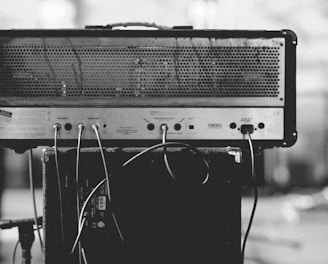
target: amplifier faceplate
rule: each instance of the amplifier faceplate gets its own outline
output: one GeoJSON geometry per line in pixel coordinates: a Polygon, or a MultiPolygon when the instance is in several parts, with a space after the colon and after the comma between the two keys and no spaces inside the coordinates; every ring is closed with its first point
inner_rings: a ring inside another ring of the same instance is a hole
{"type": "Polygon", "coordinates": [[[284,114],[282,108],[167,108],[0,108],[0,139],[9,139],[54,140],[54,124],[59,124],[61,128],[58,135],[60,140],[77,139],[78,135],[78,124],[84,124],[83,139],[97,139],[91,125],[98,125],[101,139],[108,140],[161,140],[162,133],[160,128],[161,124],[168,124],[168,140],[242,140],[245,136],[240,132],[241,125],[254,125],[253,140],[282,140],[284,136],[283,132],[284,114]]]}

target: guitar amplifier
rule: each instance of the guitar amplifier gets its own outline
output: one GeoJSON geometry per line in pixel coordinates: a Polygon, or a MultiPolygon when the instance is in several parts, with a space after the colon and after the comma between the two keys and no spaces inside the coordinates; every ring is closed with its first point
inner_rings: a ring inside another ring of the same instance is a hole
{"type": "Polygon", "coordinates": [[[75,145],[78,134],[78,124],[84,124],[85,128],[82,137],[86,144],[92,145],[97,141],[91,126],[96,125],[103,140],[110,146],[144,145],[161,139],[160,126],[165,123],[168,127],[168,140],[191,142],[195,146],[240,146],[245,138],[244,129],[251,131],[255,146],[260,148],[292,146],[296,140],[296,36],[291,30],[270,31],[195,30],[189,29],[145,30],[122,30],[91,28],[71,30],[0,30],[0,145],[14,148],[53,144],[55,123],[59,127],[58,136],[62,146],[75,145]]]}

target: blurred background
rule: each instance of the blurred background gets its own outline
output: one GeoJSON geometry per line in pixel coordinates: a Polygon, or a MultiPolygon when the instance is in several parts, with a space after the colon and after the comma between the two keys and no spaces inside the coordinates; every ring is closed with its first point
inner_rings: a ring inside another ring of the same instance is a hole
{"type": "MultiPolygon", "coordinates": [[[[188,0],[173,1],[147,0],[134,1],[130,0],[114,1],[110,0],[0,0],[0,29],[25,28],[82,28],[86,25],[103,25],[120,22],[153,22],[160,25],[170,26],[179,25],[192,25],[196,29],[263,29],[268,30],[291,29],[298,35],[297,58],[297,128],[299,136],[296,145],[287,149],[265,149],[261,175],[264,183],[260,190],[261,195],[258,208],[246,252],[246,263],[281,264],[297,263],[328,264],[328,180],[328,94],[327,90],[328,78],[328,1],[324,0],[188,0]]],[[[0,185],[3,190],[1,208],[2,218],[10,218],[31,217],[33,212],[28,186],[28,159],[26,154],[18,154],[4,148],[1,152],[1,168],[0,185]]],[[[17,240],[17,232],[0,231],[0,241],[1,263],[10,263],[14,245],[17,240]]],[[[42,179],[40,155],[43,149],[35,149],[35,174],[37,181],[37,202],[40,214],[42,211],[42,179]]],[[[251,197],[244,197],[243,202],[243,226],[248,221],[252,203],[251,197]]],[[[34,263],[42,263],[39,247],[34,245],[34,263]]]]}

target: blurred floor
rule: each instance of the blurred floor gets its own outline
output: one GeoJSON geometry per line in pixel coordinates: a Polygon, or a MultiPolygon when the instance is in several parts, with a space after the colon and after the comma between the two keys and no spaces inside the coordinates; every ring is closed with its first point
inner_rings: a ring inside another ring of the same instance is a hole
{"type": "MultiPolygon", "coordinates": [[[[23,189],[6,189],[3,194],[2,199],[2,219],[12,219],[33,218],[33,211],[31,194],[29,190],[23,189]]],[[[1,258],[0,263],[5,264],[12,263],[13,250],[16,243],[18,239],[18,229],[16,228],[5,230],[0,230],[0,254],[1,258]]],[[[41,249],[37,235],[33,244],[32,251],[32,264],[39,264],[43,263],[41,249]]],[[[36,190],[36,195],[38,215],[42,215],[42,190],[36,190]]],[[[21,263],[21,250],[18,246],[15,263],[21,263]]],[[[41,232],[42,235],[42,229],[41,232]]]]}
{"type": "MultiPolygon", "coordinates": [[[[310,195],[287,194],[289,195],[278,196],[260,197],[253,227],[248,242],[246,250],[246,260],[244,264],[328,264],[328,205],[322,204],[319,206],[311,208],[311,202],[310,195]]],[[[4,192],[3,197],[3,206],[2,219],[9,219],[30,218],[33,214],[31,196],[29,190],[19,189],[20,190],[10,189],[4,192]]],[[[15,228],[11,230],[1,230],[0,234],[1,246],[0,250],[1,254],[1,259],[0,263],[11,263],[13,250],[15,244],[18,238],[18,230],[15,228]]],[[[245,228],[247,223],[252,204],[252,198],[243,198],[243,228],[245,228]]],[[[34,264],[42,263],[42,257],[38,240],[36,238],[33,246],[32,255],[34,264]]],[[[42,213],[42,191],[37,189],[37,203],[39,215],[42,213]]],[[[21,263],[20,250],[17,250],[16,263],[21,263]]]]}
{"type": "MultiPolygon", "coordinates": [[[[320,192],[312,192],[306,195],[292,194],[269,197],[260,197],[252,230],[248,241],[246,253],[247,264],[328,264],[328,204],[326,199],[324,204],[322,200],[316,201],[320,195],[320,192]]],[[[251,208],[251,199],[244,200],[243,213],[243,224],[245,227],[251,208]]]]}

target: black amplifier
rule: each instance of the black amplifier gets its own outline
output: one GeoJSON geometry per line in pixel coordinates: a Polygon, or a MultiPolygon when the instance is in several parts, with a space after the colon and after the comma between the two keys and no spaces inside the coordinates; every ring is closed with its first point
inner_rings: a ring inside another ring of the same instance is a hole
{"type": "Polygon", "coordinates": [[[52,145],[54,134],[54,125],[58,125],[60,142],[63,146],[74,145],[78,136],[78,125],[83,124],[85,128],[82,138],[89,142],[95,142],[95,135],[91,127],[96,124],[102,139],[112,146],[118,146],[135,144],[144,145],[150,141],[158,141],[161,137],[160,125],[164,123],[168,125],[168,140],[188,141],[198,146],[237,146],[244,140],[243,127],[251,129],[255,145],[263,148],[276,146],[281,147],[291,146],[296,140],[296,36],[291,30],[269,31],[198,30],[186,29],[148,30],[118,30],[98,28],[79,30],[0,30],[0,145],[16,148],[19,144],[36,145],[52,145]]]}

